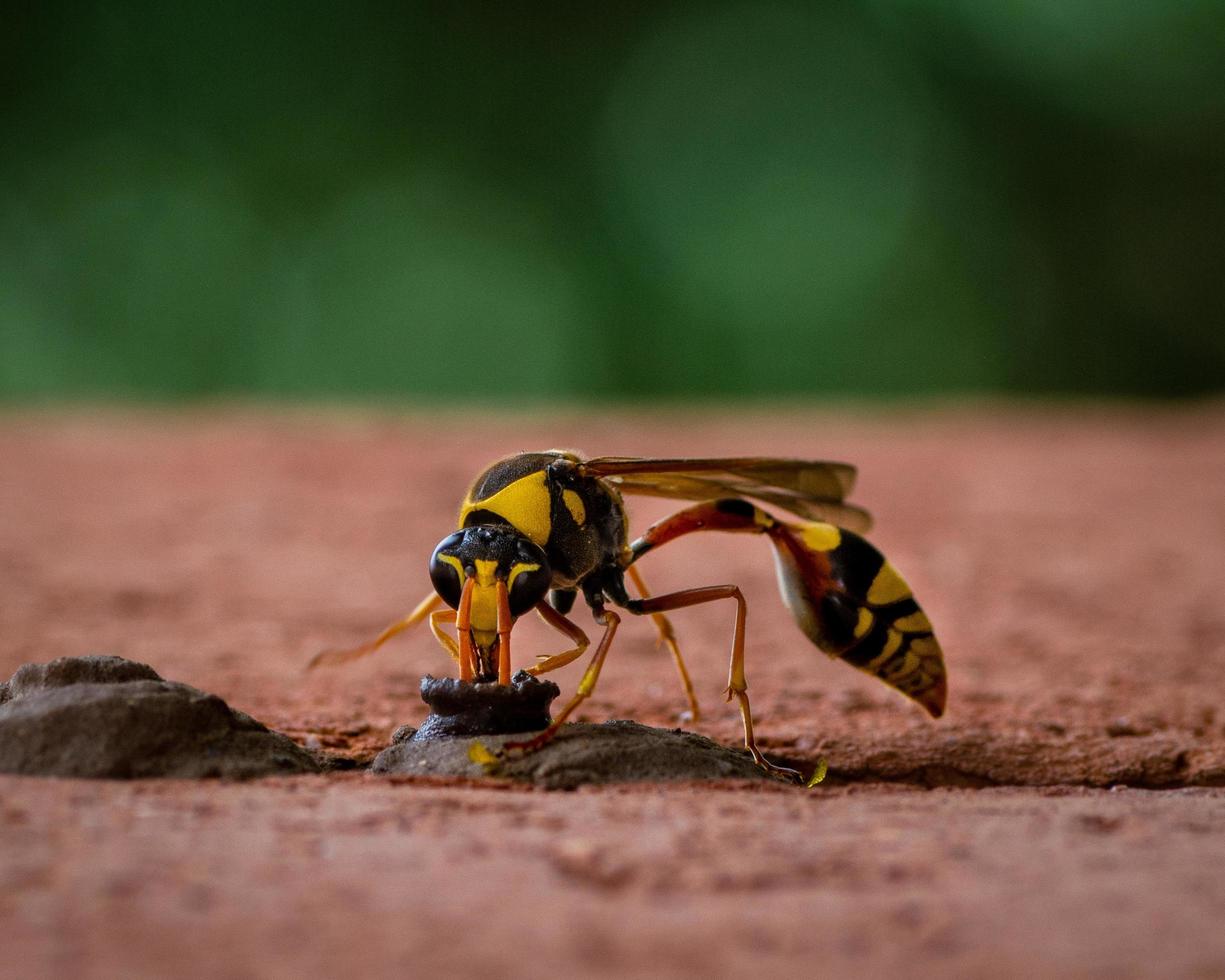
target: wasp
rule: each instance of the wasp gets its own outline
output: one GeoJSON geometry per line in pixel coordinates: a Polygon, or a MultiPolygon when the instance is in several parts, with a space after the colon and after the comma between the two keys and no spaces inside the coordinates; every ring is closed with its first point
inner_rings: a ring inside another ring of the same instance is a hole
{"type": "Polygon", "coordinates": [[[877,677],[939,718],[945,707],[947,685],[943,654],[930,621],[895,568],[861,535],[871,524],[867,511],[846,502],[855,480],[856,468],[844,463],[760,457],[715,459],[603,457],[586,459],[571,451],[522,452],[494,463],[474,480],[459,511],[458,528],[435,547],[428,565],[434,591],[411,612],[360,648],[319,653],[311,664],[340,662],[369,654],[393,637],[424,620],[457,665],[462,681],[511,683],[511,632],[517,619],[533,610],[572,644],[561,653],[539,656],[528,673],[540,675],[572,663],[591,647],[587,634],[568,617],[580,591],[602,633],[574,695],[546,730],[525,741],[504,743],[497,758],[487,751],[474,757],[486,762],[543,748],[594,689],[624,613],[651,617],[674,662],[694,720],[701,714],[668,612],[707,603],[731,600],[735,607],[726,698],[738,702],[746,747],[758,765],[776,775],[802,781],[801,773],[769,762],[756,745],[744,663],[746,602],[736,584],[706,585],[655,596],[648,591],[636,564],[648,553],[691,532],[714,531],[764,536],[772,544],[782,598],[800,629],[818,649],[877,677]],[[623,495],[640,494],[693,502],[631,540],[623,495]],[[764,509],[771,505],[801,520],[783,520],[764,509]]]}

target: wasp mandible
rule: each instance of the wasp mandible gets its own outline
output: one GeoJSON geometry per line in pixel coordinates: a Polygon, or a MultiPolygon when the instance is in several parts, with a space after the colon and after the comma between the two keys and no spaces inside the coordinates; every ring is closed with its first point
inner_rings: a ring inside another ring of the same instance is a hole
{"type": "Polygon", "coordinates": [[[697,700],[667,612],[709,602],[733,599],[736,609],[726,697],[738,701],[747,749],[759,766],[782,777],[804,779],[798,772],[766,761],[755,741],[744,664],[746,602],[736,585],[701,586],[652,597],[635,565],[648,552],[693,531],[716,531],[764,535],[773,546],[782,598],[804,634],[822,651],[877,677],[939,717],[944,711],[947,687],[943,655],[930,622],[899,573],[859,534],[871,525],[867,512],[846,502],[857,472],[850,464],[760,457],[714,459],[605,457],[585,459],[573,452],[555,450],[515,455],[496,462],[475,479],[461,507],[457,530],[437,544],[428,567],[435,592],[372,642],[351,650],[322,652],[311,664],[343,662],[372,652],[394,636],[424,620],[456,663],[463,681],[511,683],[511,632],[516,619],[533,610],[574,645],[560,654],[539,657],[527,671],[538,676],[571,663],[589,649],[590,639],[568,616],[580,591],[603,632],[575,693],[548,728],[526,741],[505,743],[502,753],[531,753],[548,743],[581,702],[591,695],[621,619],[611,605],[632,614],[651,616],[677,667],[693,719],[699,716],[697,700]],[[695,501],[631,541],[623,494],[640,494],[695,501]],[[803,519],[798,522],[780,520],[757,503],[775,506],[803,519]],[[444,629],[453,623],[456,638],[444,629]]]}

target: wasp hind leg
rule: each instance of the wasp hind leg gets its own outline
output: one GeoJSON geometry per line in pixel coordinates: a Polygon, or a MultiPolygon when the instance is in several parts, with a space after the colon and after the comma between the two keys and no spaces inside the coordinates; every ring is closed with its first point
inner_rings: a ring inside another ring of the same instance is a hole
{"type": "Polygon", "coordinates": [[[725,693],[728,701],[737,700],[742,719],[746,746],[756,764],[771,774],[796,782],[808,782],[804,775],[796,770],[769,762],[760,751],[756,743],[744,669],[744,648],[747,605],[739,588],[733,585],[694,588],[647,599],[630,600],[624,604],[627,611],[639,615],[652,615],[727,598],[735,599],[737,606],[729,669],[729,682],[725,693]]]}
{"type": "MultiPolygon", "coordinates": [[[[650,616],[657,629],[660,642],[667,646],[673,658],[689,705],[688,720],[695,722],[700,721],[701,713],[691,679],[681,654],[677,640],[670,620],[663,613],[655,613],[650,616]]],[[[626,571],[642,599],[649,599],[651,595],[641,575],[635,566],[630,565],[626,571]]]]}

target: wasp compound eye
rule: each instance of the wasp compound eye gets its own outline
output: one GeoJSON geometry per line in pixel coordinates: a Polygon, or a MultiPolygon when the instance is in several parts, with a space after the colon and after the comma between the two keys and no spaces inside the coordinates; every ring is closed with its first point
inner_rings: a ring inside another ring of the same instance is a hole
{"type": "Polygon", "coordinates": [[[462,590],[464,574],[461,559],[455,554],[464,538],[463,532],[456,532],[443,539],[433,552],[429,564],[429,575],[437,593],[451,608],[458,608],[462,590]]]}
{"type": "Polygon", "coordinates": [[[510,609],[513,616],[517,617],[528,611],[544,598],[551,584],[552,573],[543,550],[526,541],[520,543],[518,558],[512,563],[508,575],[510,609]]]}

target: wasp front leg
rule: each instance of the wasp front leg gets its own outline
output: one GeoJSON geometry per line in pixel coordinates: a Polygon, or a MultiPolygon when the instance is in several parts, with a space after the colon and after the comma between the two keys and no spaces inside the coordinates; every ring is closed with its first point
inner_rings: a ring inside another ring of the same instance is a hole
{"type": "Polygon", "coordinates": [[[311,670],[324,665],[331,666],[361,658],[373,653],[389,640],[424,620],[438,608],[443,602],[442,598],[434,592],[424,599],[408,615],[385,628],[381,634],[372,641],[357,647],[345,649],[330,649],[319,652],[308,662],[307,669],[311,670]]]}
{"type": "MultiPolygon", "coordinates": [[[[561,727],[580,704],[593,693],[620,619],[612,610],[597,608],[593,612],[597,623],[605,627],[605,631],[573,697],[546,728],[530,740],[505,742],[497,751],[491,751],[478,741],[469,748],[469,758],[489,770],[495,770],[505,759],[521,757],[538,751],[554,739],[561,727]]],[[[553,659],[562,661],[558,666],[573,660],[585,649],[587,638],[578,627],[550,608],[550,614],[567,623],[569,628],[564,627],[542,612],[546,621],[573,636],[581,636],[582,642],[579,647],[553,659]]]]}
{"type": "Polygon", "coordinates": [[[556,655],[543,655],[538,657],[538,663],[527,669],[528,673],[537,676],[564,667],[581,656],[589,646],[590,641],[585,632],[546,601],[541,601],[535,608],[543,621],[565,635],[576,645],[572,648],[556,655]]]}
{"type": "Polygon", "coordinates": [[[600,608],[592,611],[597,623],[605,627],[605,631],[573,697],[545,730],[529,740],[521,742],[506,742],[502,747],[502,754],[511,756],[531,753],[537,751],[553,739],[561,727],[578,706],[593,693],[604,662],[620,621],[620,617],[610,610],[600,608]]]}

